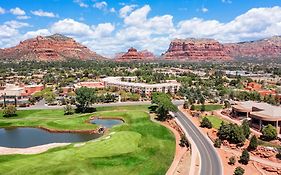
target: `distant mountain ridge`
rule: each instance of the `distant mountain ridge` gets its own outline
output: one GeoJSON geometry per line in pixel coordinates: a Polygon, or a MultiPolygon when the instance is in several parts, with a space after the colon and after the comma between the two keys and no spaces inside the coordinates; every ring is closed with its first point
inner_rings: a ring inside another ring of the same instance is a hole
{"type": "Polygon", "coordinates": [[[53,35],[44,37],[40,36],[22,41],[16,46],[10,48],[2,49],[0,51],[0,59],[11,60],[27,60],[48,61],[62,61],[70,59],[86,60],[97,59],[104,59],[104,57],[92,51],[88,48],[77,42],[73,39],[59,34],[55,34],[53,35]]]}
{"type": "Polygon", "coordinates": [[[274,36],[274,37],[253,41],[242,42],[236,43],[230,43],[222,44],[215,40],[211,39],[200,39],[194,38],[180,39],[176,39],[171,42],[168,50],[163,54],[162,58],[170,60],[193,60],[197,61],[206,60],[221,60],[226,61],[238,59],[247,59],[245,58],[259,60],[272,58],[273,59],[281,59],[281,36],[274,36]]]}
{"type": "MultiPolygon", "coordinates": [[[[226,61],[251,59],[256,60],[281,59],[281,36],[274,36],[272,37],[258,40],[233,43],[221,43],[213,39],[188,38],[186,39],[176,39],[172,40],[168,49],[160,58],[167,60],[198,61],[226,61]]],[[[59,34],[55,34],[48,36],[40,36],[22,41],[16,46],[4,49],[0,49],[0,60],[19,61],[31,60],[42,61],[63,61],[71,59],[84,60],[103,60],[105,58],[69,37],[59,34]]],[[[151,61],[157,58],[154,54],[146,50],[142,51],[138,51],[134,48],[130,48],[127,52],[116,54],[115,60],[120,61],[129,61],[142,60],[151,61]]]]}

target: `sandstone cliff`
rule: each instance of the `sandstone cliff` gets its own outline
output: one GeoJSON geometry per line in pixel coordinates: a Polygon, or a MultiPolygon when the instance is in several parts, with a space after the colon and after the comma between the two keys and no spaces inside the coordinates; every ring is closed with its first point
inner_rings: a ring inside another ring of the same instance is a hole
{"type": "Polygon", "coordinates": [[[50,36],[45,37],[41,36],[37,36],[36,38],[28,39],[24,41],[21,41],[19,45],[10,48],[4,49],[0,52],[0,59],[11,60],[27,60],[50,61],[61,61],[69,59],[89,60],[92,59],[102,59],[105,58],[97,54],[86,47],[77,42],[73,39],[59,34],[55,34],[50,36]]]}
{"type": "Polygon", "coordinates": [[[172,41],[170,45],[168,51],[162,56],[166,59],[190,60],[230,60],[232,59],[229,54],[229,53],[226,52],[224,45],[215,40],[211,39],[199,39],[191,38],[189,39],[176,39],[172,41]]]}

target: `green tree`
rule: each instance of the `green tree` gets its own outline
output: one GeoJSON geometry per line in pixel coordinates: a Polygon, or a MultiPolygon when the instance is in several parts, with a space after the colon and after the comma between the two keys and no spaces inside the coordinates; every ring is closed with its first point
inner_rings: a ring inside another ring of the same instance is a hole
{"type": "Polygon", "coordinates": [[[236,167],[234,173],[234,175],[243,175],[245,172],[245,170],[241,167],[236,167]]]}
{"type": "Polygon", "coordinates": [[[249,151],[254,150],[256,149],[258,145],[258,141],[256,136],[254,135],[253,135],[250,140],[249,147],[248,145],[248,150],[251,150],[249,151]]]}
{"type": "Polygon", "coordinates": [[[11,117],[16,116],[16,112],[17,110],[15,106],[13,105],[9,105],[5,107],[3,111],[3,117],[11,117]]]}
{"type": "Polygon", "coordinates": [[[221,139],[217,138],[214,143],[214,147],[219,148],[220,148],[222,143],[221,139]]]}
{"type": "Polygon", "coordinates": [[[185,101],[183,107],[185,109],[189,109],[189,102],[187,101],[185,101]]]}
{"type": "Polygon", "coordinates": [[[95,91],[94,89],[85,87],[82,87],[76,90],[76,99],[77,105],[76,103],[77,109],[78,111],[83,113],[88,111],[87,110],[89,109],[90,105],[96,101],[96,96],[95,91]]]}
{"type": "Polygon", "coordinates": [[[247,165],[250,159],[250,157],[249,152],[245,149],[244,151],[243,149],[242,156],[241,154],[239,162],[245,165],[247,165]]]}
{"type": "Polygon", "coordinates": [[[244,143],[246,138],[245,137],[242,128],[235,124],[229,123],[231,124],[225,124],[223,121],[219,129],[217,134],[221,140],[226,140],[230,142],[231,143],[238,144],[242,144],[244,143]]]}
{"type": "Polygon", "coordinates": [[[274,127],[270,124],[269,124],[263,128],[262,131],[262,139],[269,141],[274,140],[277,138],[277,132],[275,127],[274,127]]]}
{"type": "Polygon", "coordinates": [[[46,101],[48,103],[53,103],[54,102],[56,98],[56,94],[54,92],[50,91],[49,92],[45,92],[43,95],[43,97],[46,101]]]}
{"type": "Polygon", "coordinates": [[[231,156],[229,159],[229,163],[228,161],[229,165],[235,165],[236,161],[236,157],[235,156],[231,156]]]}
{"type": "Polygon", "coordinates": [[[192,104],[190,108],[190,110],[195,110],[195,105],[192,104]]]}
{"type": "Polygon", "coordinates": [[[67,104],[64,108],[64,115],[71,115],[75,113],[73,112],[75,112],[73,107],[71,105],[67,104]]]}
{"type": "Polygon", "coordinates": [[[157,108],[156,111],[158,115],[159,120],[164,121],[168,118],[168,115],[169,111],[176,112],[178,110],[177,108],[172,102],[170,98],[167,94],[163,93],[153,93],[152,96],[152,103],[157,104],[157,108]]]}
{"type": "Polygon", "coordinates": [[[246,119],[244,120],[243,121],[241,126],[243,131],[244,136],[248,139],[251,132],[250,129],[249,123],[246,119]]]}
{"type": "Polygon", "coordinates": [[[212,128],[212,124],[207,117],[204,117],[201,122],[200,125],[200,127],[211,129],[212,128]]]}

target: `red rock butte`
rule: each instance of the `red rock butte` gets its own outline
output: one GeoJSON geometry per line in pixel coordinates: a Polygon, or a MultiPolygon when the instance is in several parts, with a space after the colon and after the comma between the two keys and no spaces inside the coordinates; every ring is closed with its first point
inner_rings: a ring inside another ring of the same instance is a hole
{"type": "Polygon", "coordinates": [[[232,58],[226,51],[223,44],[221,44],[217,41],[212,39],[200,39],[191,38],[187,39],[176,39],[171,42],[168,51],[163,55],[165,59],[169,59],[188,60],[231,60],[232,58]]]}
{"type": "Polygon", "coordinates": [[[126,53],[122,53],[116,54],[115,59],[118,61],[133,61],[140,60],[138,61],[147,60],[151,60],[155,58],[154,54],[146,50],[138,52],[136,48],[131,47],[126,53]]]}
{"type": "Polygon", "coordinates": [[[0,59],[11,60],[27,60],[50,61],[61,61],[69,59],[87,60],[96,59],[102,59],[105,58],[92,51],[86,47],[77,42],[73,39],[59,34],[55,34],[53,35],[44,37],[42,36],[37,36],[36,38],[28,39],[24,41],[21,41],[19,45],[9,48],[1,50],[0,59]]]}
{"type": "Polygon", "coordinates": [[[222,44],[215,40],[211,39],[197,39],[193,38],[185,39],[176,39],[171,42],[168,50],[164,53],[162,57],[166,59],[181,60],[199,60],[197,61],[204,60],[224,60],[226,61],[236,59],[254,59],[258,60],[265,59],[276,59],[281,58],[281,36],[275,36],[270,38],[254,41],[234,43],[230,43],[222,44]]]}

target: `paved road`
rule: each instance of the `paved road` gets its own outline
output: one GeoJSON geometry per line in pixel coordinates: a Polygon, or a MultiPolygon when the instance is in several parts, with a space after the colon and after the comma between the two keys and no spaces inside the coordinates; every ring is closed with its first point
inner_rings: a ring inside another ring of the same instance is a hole
{"type": "Polygon", "coordinates": [[[198,149],[201,159],[201,164],[200,175],[222,175],[222,167],[220,159],[215,149],[208,139],[204,136],[194,124],[180,111],[175,113],[174,113],[177,118],[180,121],[181,125],[185,128],[183,128],[190,136],[196,145],[198,149]]]}

